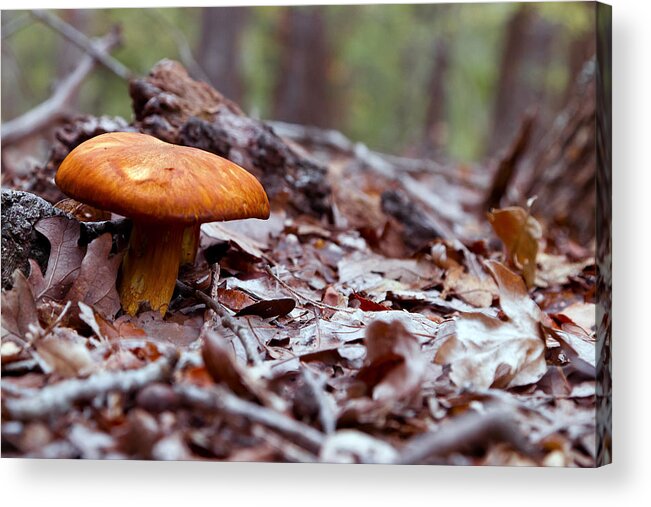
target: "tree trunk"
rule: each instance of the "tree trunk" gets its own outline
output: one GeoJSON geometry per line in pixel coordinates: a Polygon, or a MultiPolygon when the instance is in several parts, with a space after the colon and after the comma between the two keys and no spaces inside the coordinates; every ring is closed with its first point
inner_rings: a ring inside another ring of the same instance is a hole
{"type": "Polygon", "coordinates": [[[333,127],[333,99],[330,85],[329,72],[331,57],[330,46],[327,35],[324,7],[294,7],[284,10],[281,17],[278,35],[281,52],[281,61],[278,80],[275,91],[274,110],[274,118],[289,122],[322,127],[333,127]]]}
{"type": "Polygon", "coordinates": [[[242,100],[244,93],[244,88],[242,76],[241,38],[249,13],[248,7],[207,7],[202,9],[201,35],[198,53],[198,60],[200,65],[210,79],[210,83],[226,97],[238,103],[242,100]]]}

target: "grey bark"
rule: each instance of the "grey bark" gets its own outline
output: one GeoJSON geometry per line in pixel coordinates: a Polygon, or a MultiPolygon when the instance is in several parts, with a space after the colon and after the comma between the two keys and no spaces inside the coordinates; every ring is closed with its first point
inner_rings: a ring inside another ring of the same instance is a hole
{"type": "Polygon", "coordinates": [[[19,269],[27,276],[29,272],[28,258],[36,260],[44,273],[49,253],[49,242],[35,231],[34,226],[41,218],[53,216],[67,216],[64,212],[59,210],[43,199],[33,194],[25,192],[2,189],[1,203],[2,207],[1,215],[2,223],[1,243],[2,249],[1,259],[2,263],[1,271],[2,287],[9,290],[12,286],[12,276],[15,270],[19,269]]]}

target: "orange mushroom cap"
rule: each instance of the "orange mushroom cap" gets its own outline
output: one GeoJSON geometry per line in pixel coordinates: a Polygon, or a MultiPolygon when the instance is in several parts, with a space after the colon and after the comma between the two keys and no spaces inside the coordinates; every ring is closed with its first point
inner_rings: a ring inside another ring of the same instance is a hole
{"type": "Polygon", "coordinates": [[[144,222],[172,222],[188,224],[249,218],[268,218],[270,212],[268,198],[262,186],[255,177],[244,169],[226,159],[199,149],[169,144],[146,134],[121,132],[103,134],[82,143],[67,156],[58,169],[55,180],[59,188],[69,196],[84,203],[144,222]]]}

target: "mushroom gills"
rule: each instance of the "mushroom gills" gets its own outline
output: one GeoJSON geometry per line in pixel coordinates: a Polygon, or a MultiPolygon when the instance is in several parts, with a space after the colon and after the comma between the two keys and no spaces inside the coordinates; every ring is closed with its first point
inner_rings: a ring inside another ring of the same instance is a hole
{"type": "Polygon", "coordinates": [[[164,317],[173,295],[181,259],[185,225],[181,224],[157,223],[142,223],[134,222],[132,229],[129,246],[122,265],[119,287],[120,300],[124,311],[131,315],[135,315],[143,305],[148,305],[151,310],[159,311],[164,317]]]}

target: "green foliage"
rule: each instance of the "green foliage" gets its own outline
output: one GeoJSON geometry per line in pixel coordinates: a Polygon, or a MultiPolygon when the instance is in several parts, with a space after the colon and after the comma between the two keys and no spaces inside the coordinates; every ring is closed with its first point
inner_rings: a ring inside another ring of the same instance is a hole
{"type": "MultiPolygon", "coordinates": [[[[493,105],[500,68],[505,27],[519,4],[466,4],[331,6],[326,9],[326,21],[333,58],[330,78],[334,87],[338,114],[336,127],[352,138],[387,152],[401,153],[423,141],[436,43],[444,41],[449,49],[449,66],[446,79],[445,115],[447,126],[447,154],[455,160],[470,161],[484,156],[493,118],[493,105]]],[[[93,11],[84,30],[90,37],[105,34],[117,23],[122,27],[124,44],[113,55],[136,73],[143,74],[157,61],[163,58],[183,59],[181,47],[185,45],[195,53],[200,39],[201,8],[168,8],[164,9],[102,9],[93,11]]],[[[31,19],[26,11],[2,12],[3,27],[22,16],[29,22],[2,42],[2,121],[7,120],[33,107],[50,95],[57,76],[57,54],[67,42],[47,27],[31,19]]],[[[242,107],[253,116],[268,118],[271,114],[281,55],[277,40],[278,26],[283,7],[252,7],[242,37],[242,57],[245,87],[242,107]]],[[[567,55],[571,44],[594,27],[594,10],[589,5],[573,2],[534,4],[538,15],[555,27],[551,59],[545,67],[532,65],[527,71],[527,86],[539,87],[558,102],[563,95],[569,80],[567,55]]],[[[77,104],[79,111],[130,117],[130,103],[125,82],[99,67],[82,86],[77,104]]]]}

